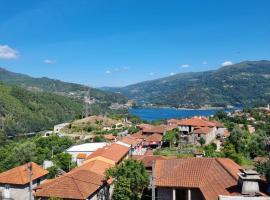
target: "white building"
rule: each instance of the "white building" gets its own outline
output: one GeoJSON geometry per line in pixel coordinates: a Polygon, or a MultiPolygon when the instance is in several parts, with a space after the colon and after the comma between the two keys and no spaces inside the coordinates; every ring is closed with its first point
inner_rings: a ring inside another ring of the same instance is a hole
{"type": "MultiPolygon", "coordinates": [[[[87,143],[73,146],[65,151],[71,155],[72,155],[72,160],[73,162],[77,162],[77,156],[80,154],[84,154],[85,156],[86,157],[94,152],[98,149],[103,147],[107,145],[107,143],[105,142],[100,142],[96,143],[87,143]]],[[[79,164],[81,163],[76,163],[79,164]]]]}

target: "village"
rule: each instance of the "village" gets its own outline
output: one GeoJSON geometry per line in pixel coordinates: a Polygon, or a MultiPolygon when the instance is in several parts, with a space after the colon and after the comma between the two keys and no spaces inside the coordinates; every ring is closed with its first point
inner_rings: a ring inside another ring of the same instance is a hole
{"type": "MultiPolygon", "coordinates": [[[[55,137],[63,138],[68,137],[81,142],[64,149],[64,153],[70,155],[73,166],[66,170],[58,168],[54,176],[50,176],[50,169],[56,164],[51,160],[43,160],[42,166],[32,161],[0,173],[0,199],[13,199],[17,200],[32,199],[85,199],[89,200],[104,199],[111,199],[118,189],[118,178],[107,174],[110,170],[125,166],[129,161],[143,164],[147,179],[145,186],[139,193],[140,199],[189,200],[260,200],[269,199],[268,192],[267,176],[253,166],[242,164],[232,157],[233,153],[227,156],[220,155],[226,155],[227,143],[234,131],[230,127],[230,123],[224,123],[225,119],[236,120],[239,129],[245,129],[250,136],[255,133],[257,125],[266,123],[263,116],[269,116],[269,109],[260,109],[254,118],[254,111],[238,111],[231,113],[217,113],[216,118],[199,116],[182,119],[168,119],[157,124],[141,123],[130,121],[127,117],[121,118],[113,118],[102,116],[91,116],[71,122],[55,125],[53,131],[45,131],[39,136],[46,140],[55,137]],[[258,113],[260,120],[256,119],[258,113]]],[[[251,162],[269,165],[267,156],[256,156],[251,162]]]]}

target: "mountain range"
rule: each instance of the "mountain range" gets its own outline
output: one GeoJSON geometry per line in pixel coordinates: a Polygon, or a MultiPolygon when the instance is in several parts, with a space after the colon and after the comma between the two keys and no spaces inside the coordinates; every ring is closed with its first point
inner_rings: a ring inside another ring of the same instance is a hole
{"type": "Polygon", "coordinates": [[[52,128],[55,124],[69,121],[82,115],[84,102],[83,102],[85,94],[89,91],[91,98],[95,103],[91,105],[91,114],[98,114],[108,112],[110,111],[109,106],[113,103],[125,103],[128,99],[122,95],[111,92],[106,92],[93,88],[73,83],[69,83],[57,80],[46,78],[34,78],[27,75],[15,73],[2,68],[0,68],[0,135],[13,136],[24,133],[35,132],[52,128]]]}
{"type": "Polygon", "coordinates": [[[84,96],[89,89],[90,97],[103,102],[116,103],[124,103],[128,100],[122,95],[117,93],[111,92],[105,92],[98,89],[93,88],[86,86],[74,83],[70,83],[45,77],[40,78],[36,78],[26,75],[9,71],[3,68],[0,68],[0,81],[6,84],[19,86],[32,91],[44,91],[49,92],[80,99],[83,99],[84,96]]]}
{"type": "Polygon", "coordinates": [[[111,87],[102,88],[106,91],[118,92],[137,102],[137,104],[142,105],[153,104],[159,106],[190,107],[215,106],[251,106],[264,105],[270,102],[270,61],[263,60],[261,61],[247,61],[232,65],[222,67],[216,70],[198,72],[182,73],[167,77],[139,83],[117,88],[109,88],[111,87]]]}

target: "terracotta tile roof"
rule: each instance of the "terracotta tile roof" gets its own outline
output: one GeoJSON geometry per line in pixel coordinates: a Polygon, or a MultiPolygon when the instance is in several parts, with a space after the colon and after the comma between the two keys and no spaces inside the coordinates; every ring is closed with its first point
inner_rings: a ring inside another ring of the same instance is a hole
{"type": "Polygon", "coordinates": [[[40,185],[38,188],[35,188],[35,194],[33,194],[37,197],[56,197],[70,199],[85,199],[87,198],[96,192],[101,186],[105,184],[104,177],[102,175],[92,172],[89,170],[83,169],[79,169],[81,170],[75,170],[68,173],[53,180],[40,185]]]}
{"type": "MultiPolygon", "coordinates": [[[[28,183],[29,183],[29,172],[28,167],[29,163],[16,167],[9,170],[0,174],[0,183],[13,184],[24,185],[28,183]]],[[[40,166],[33,162],[31,162],[32,166],[32,180],[34,180],[44,176],[48,174],[49,172],[46,170],[45,170],[40,166]]]]}
{"type": "Polygon", "coordinates": [[[205,134],[206,135],[210,133],[213,129],[214,128],[204,127],[198,127],[200,128],[195,128],[195,131],[194,129],[193,133],[198,134],[205,134]]]}
{"type": "Polygon", "coordinates": [[[142,142],[142,139],[137,139],[136,137],[130,136],[126,136],[124,137],[120,140],[120,141],[127,144],[134,146],[136,146],[142,142]]]}
{"type": "Polygon", "coordinates": [[[173,129],[177,128],[177,125],[166,125],[162,124],[164,125],[155,125],[157,126],[150,125],[146,126],[141,130],[145,133],[158,133],[162,134],[167,131],[173,130],[173,129]]]}
{"type": "Polygon", "coordinates": [[[157,133],[155,133],[151,135],[146,137],[145,140],[147,142],[157,142],[157,143],[162,141],[163,136],[157,133]]]}
{"type": "Polygon", "coordinates": [[[142,131],[139,131],[139,132],[132,134],[132,138],[133,137],[137,139],[145,139],[146,137],[147,136],[143,135],[142,131]]]}
{"type": "Polygon", "coordinates": [[[94,161],[87,162],[82,165],[79,167],[73,170],[79,170],[84,169],[89,170],[93,172],[101,175],[106,175],[104,174],[106,170],[114,166],[114,165],[111,164],[103,161],[98,160],[94,160],[94,161]]]}
{"type": "Polygon", "coordinates": [[[201,127],[212,127],[216,126],[215,123],[208,121],[207,120],[196,117],[194,117],[192,118],[179,120],[178,123],[178,125],[186,126],[201,127]]]}
{"type": "Polygon", "coordinates": [[[84,153],[79,153],[76,158],[79,159],[84,159],[88,156],[84,153]]]}
{"type": "Polygon", "coordinates": [[[231,160],[226,158],[180,158],[182,159],[158,160],[155,163],[155,170],[154,174],[156,179],[155,184],[158,187],[175,187],[192,188],[196,188],[200,189],[203,195],[206,200],[217,200],[219,195],[230,195],[231,193],[228,189],[236,186],[238,182],[238,172],[240,172],[241,167],[235,163],[231,160]]]}
{"type": "Polygon", "coordinates": [[[142,162],[146,168],[152,167],[152,162],[158,160],[162,160],[169,159],[168,157],[157,155],[140,155],[136,156],[131,156],[135,159],[142,162]]]}
{"type": "Polygon", "coordinates": [[[113,143],[113,144],[106,146],[97,150],[87,157],[87,160],[92,160],[96,158],[97,157],[102,157],[109,160],[114,161],[112,162],[117,163],[119,162],[128,154],[129,150],[129,148],[119,144],[113,143]]]}

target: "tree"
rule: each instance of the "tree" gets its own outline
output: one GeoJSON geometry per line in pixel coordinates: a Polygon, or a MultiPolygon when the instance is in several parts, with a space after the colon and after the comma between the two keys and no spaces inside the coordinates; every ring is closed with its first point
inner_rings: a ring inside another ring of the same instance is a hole
{"type": "Polygon", "coordinates": [[[94,142],[104,142],[107,140],[103,137],[105,136],[95,136],[93,139],[94,142]]]}
{"type": "Polygon", "coordinates": [[[133,159],[128,159],[123,162],[119,165],[115,167],[110,169],[106,171],[107,177],[111,176],[111,177],[115,178],[116,184],[115,182],[115,187],[118,190],[114,190],[113,197],[113,199],[132,200],[136,200],[140,199],[140,197],[144,188],[148,186],[149,182],[148,176],[145,168],[143,164],[133,159]]]}
{"type": "Polygon", "coordinates": [[[200,145],[203,146],[205,143],[206,142],[204,138],[202,136],[199,140],[200,145]]]}
{"type": "Polygon", "coordinates": [[[49,172],[48,178],[50,179],[55,178],[58,172],[58,167],[56,166],[52,166],[47,169],[49,172]]]}
{"type": "Polygon", "coordinates": [[[179,131],[173,130],[171,131],[165,132],[167,133],[163,136],[163,140],[166,141],[170,143],[170,149],[175,141],[176,143],[178,132],[179,131]]]}
{"type": "Polygon", "coordinates": [[[70,154],[66,153],[60,153],[56,155],[55,155],[53,159],[54,162],[58,167],[67,172],[70,171],[71,167],[71,158],[72,158],[70,154]]]}
{"type": "Polygon", "coordinates": [[[20,144],[14,148],[14,152],[16,156],[15,157],[17,158],[18,164],[23,164],[28,162],[35,161],[35,156],[36,156],[35,152],[36,146],[33,142],[28,141],[21,144],[20,144]]]}
{"type": "Polygon", "coordinates": [[[131,183],[130,184],[130,180],[125,177],[119,177],[118,181],[117,179],[117,184],[115,186],[114,191],[112,197],[113,200],[130,200],[130,198],[132,195],[132,191],[130,187],[131,183]]]}

